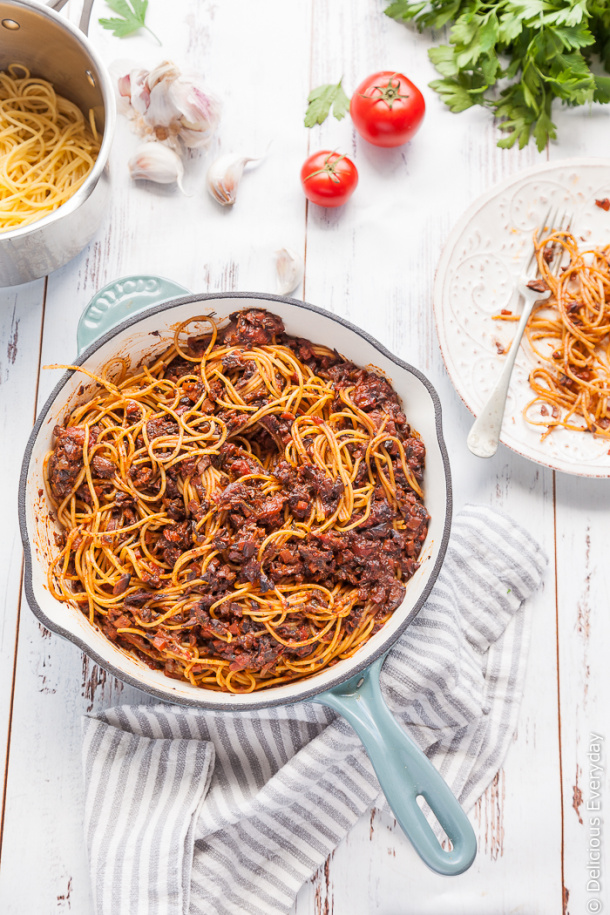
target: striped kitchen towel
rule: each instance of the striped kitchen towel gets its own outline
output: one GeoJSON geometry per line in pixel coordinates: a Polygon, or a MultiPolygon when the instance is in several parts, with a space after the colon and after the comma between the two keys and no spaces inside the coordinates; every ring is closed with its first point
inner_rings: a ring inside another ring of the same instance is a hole
{"type": "MultiPolygon", "coordinates": [[[[368,757],[348,723],[315,703],[302,704],[247,713],[209,713],[169,706],[116,707],[84,720],[83,764],[86,787],[85,827],[96,915],[287,915],[302,884],[311,876],[369,806],[380,802],[380,789],[368,757]]],[[[455,520],[446,560],[428,602],[388,655],[382,674],[382,686],[390,707],[433,761],[467,811],[500,768],[518,718],[531,621],[522,604],[541,583],[547,558],[529,534],[507,516],[486,508],[469,506],[455,520]]]]}

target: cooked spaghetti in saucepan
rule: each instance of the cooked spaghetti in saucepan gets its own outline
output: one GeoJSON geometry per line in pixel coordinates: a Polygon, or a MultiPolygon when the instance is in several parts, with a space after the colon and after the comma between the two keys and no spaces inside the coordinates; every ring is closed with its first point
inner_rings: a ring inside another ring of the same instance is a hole
{"type": "Polygon", "coordinates": [[[536,305],[526,329],[527,337],[541,364],[532,370],[528,379],[537,396],[525,407],[525,415],[529,423],[545,427],[544,436],[557,427],[591,432],[599,436],[610,437],[610,247],[580,249],[576,238],[568,232],[556,232],[536,242],[539,271],[542,279],[541,289],[550,288],[551,298],[536,305]],[[564,266],[557,277],[550,268],[559,256],[564,266]]]}
{"type": "Polygon", "coordinates": [[[53,85],[46,80],[31,76],[28,68],[13,64],[0,73],[0,233],[26,226],[48,215],[68,200],[82,185],[92,169],[100,149],[100,142],[93,119],[88,123],[78,106],[55,92],[53,85]]]}
{"type": "Polygon", "coordinates": [[[92,397],[55,429],[55,444],[45,463],[46,484],[60,526],[59,551],[49,571],[49,585],[56,599],[76,604],[109,639],[167,675],[201,687],[245,693],[307,677],[352,654],[384,624],[400,604],[427,534],[429,517],[423,502],[424,444],[408,424],[395,391],[383,376],[347,361],[331,349],[286,334],[281,318],[260,309],[238,311],[222,329],[209,317],[196,317],[177,328],[172,346],[154,361],[130,374],[113,363],[92,397]]]}

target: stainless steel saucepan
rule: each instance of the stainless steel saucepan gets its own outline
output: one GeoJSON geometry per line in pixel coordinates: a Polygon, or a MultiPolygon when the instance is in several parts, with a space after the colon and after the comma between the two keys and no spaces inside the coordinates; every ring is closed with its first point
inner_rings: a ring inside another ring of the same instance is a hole
{"type": "Polygon", "coordinates": [[[97,161],[84,183],[74,195],[55,211],[31,225],[0,233],[0,286],[12,286],[44,276],[61,266],[81,251],[98,229],[110,191],[110,178],[107,164],[115,123],[116,105],[110,77],[104,65],[86,36],[92,4],[91,0],[85,2],[79,31],[55,11],[63,7],[67,0],[52,0],[46,8],[27,0],[0,0],[0,71],[13,63],[25,65],[32,74],[50,81],[57,92],[77,104],[88,119],[90,109],[94,112],[96,126],[103,138],[97,161]]]}

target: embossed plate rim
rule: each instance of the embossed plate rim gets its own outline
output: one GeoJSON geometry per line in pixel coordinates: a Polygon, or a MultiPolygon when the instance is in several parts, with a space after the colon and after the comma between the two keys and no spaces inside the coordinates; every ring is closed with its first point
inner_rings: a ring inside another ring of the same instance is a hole
{"type": "MultiPolygon", "coordinates": [[[[604,169],[608,171],[608,182],[610,187],[610,159],[599,157],[574,157],[547,162],[525,169],[493,185],[476,199],[464,212],[452,229],[443,247],[436,271],[433,293],[433,306],[439,344],[446,370],[456,391],[470,412],[476,417],[478,411],[473,402],[471,390],[465,386],[453,364],[451,336],[447,334],[445,319],[451,309],[449,297],[447,292],[452,275],[449,271],[453,254],[471,224],[479,214],[506,191],[521,184],[538,179],[548,173],[569,169],[577,171],[584,169],[604,169]]],[[[504,424],[500,438],[501,443],[519,455],[551,469],[579,476],[594,478],[610,478],[610,455],[606,464],[592,463],[585,458],[582,463],[576,464],[551,454],[547,456],[533,451],[527,442],[522,441],[515,432],[516,438],[508,435],[504,424]]],[[[608,229],[610,238],[610,221],[608,229]]]]}

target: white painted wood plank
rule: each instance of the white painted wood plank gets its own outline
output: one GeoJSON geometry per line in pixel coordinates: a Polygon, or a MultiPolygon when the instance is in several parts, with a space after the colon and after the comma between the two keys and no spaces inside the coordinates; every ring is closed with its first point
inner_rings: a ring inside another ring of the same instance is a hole
{"type": "MultiPolygon", "coordinates": [[[[16,496],[22,455],[35,415],[35,404],[44,292],[44,280],[18,287],[0,290],[0,454],[3,484],[0,490],[0,555],[2,559],[0,566],[0,785],[4,786],[7,741],[9,736],[17,626],[20,608],[22,552],[16,509],[16,496]]],[[[0,799],[0,821],[2,816],[3,795],[0,799]]]]}
{"type": "Polygon", "coordinates": [[[558,563],[558,598],[564,837],[564,883],[566,890],[566,915],[602,910],[588,907],[608,902],[608,821],[606,812],[610,807],[610,781],[607,774],[610,757],[610,732],[608,728],[608,709],[610,705],[610,682],[608,678],[608,659],[610,652],[610,628],[608,624],[608,607],[610,603],[610,585],[607,573],[607,537],[610,494],[607,481],[579,480],[577,487],[565,476],[557,475],[557,533],[558,555],[564,560],[558,563]],[[601,876],[595,869],[601,866],[601,876]]]}
{"type": "MultiPolygon", "coordinates": [[[[360,186],[344,210],[328,214],[309,207],[306,293],[308,300],[343,315],[369,330],[392,350],[424,370],[438,388],[444,410],[446,435],[452,463],[457,508],[467,501],[488,503],[524,519],[553,559],[552,475],[502,448],[494,460],[483,463],[468,453],[465,441],[471,418],[446,377],[437,343],[431,306],[434,273],[442,244],[452,224],[479,193],[497,181],[541,159],[533,149],[506,152],[496,149],[497,133],[484,111],[452,116],[425,84],[435,75],[426,57],[428,40],[380,17],[365,3],[350,4],[358,30],[346,27],[346,8],[328,5],[314,51],[312,85],[331,80],[343,71],[345,84],[351,88],[367,73],[381,68],[400,69],[415,79],[426,95],[427,113],[422,130],[403,151],[375,150],[355,136],[349,122],[328,122],[315,130],[310,149],[335,148],[352,156],[360,172],[360,186]],[[545,507],[532,518],[531,503],[545,507]],[[341,62],[329,72],[328,60],[341,62]]],[[[546,590],[531,601],[528,612],[533,613],[535,657],[530,665],[520,727],[497,786],[488,789],[474,817],[481,852],[470,873],[451,881],[432,875],[421,864],[388,814],[375,816],[372,824],[360,823],[300,897],[294,912],[345,912],[393,912],[407,885],[410,910],[419,913],[489,913],[492,899],[495,913],[525,906],[528,912],[544,914],[561,904],[561,818],[558,758],[554,584],[552,560],[546,590]]]]}
{"type": "MultiPolygon", "coordinates": [[[[164,47],[160,50],[143,38],[122,43],[93,26],[92,38],[108,62],[115,56],[134,53],[152,62],[169,55],[182,65],[204,70],[207,81],[223,98],[225,109],[217,150],[256,154],[274,140],[270,155],[255,174],[246,175],[234,210],[220,209],[202,190],[207,162],[215,153],[191,163],[187,198],[160,188],[131,185],[125,163],[138,142],[125,123],[120,124],[111,159],[115,182],[108,219],[84,254],[50,278],[42,355],[43,364],[69,361],[74,357],[76,324],[83,306],[101,285],[122,275],[140,272],[164,274],[195,290],[216,291],[236,288],[275,291],[273,251],[285,245],[304,250],[305,205],[296,179],[289,205],[285,189],[293,179],[290,161],[302,159],[306,139],[301,121],[309,74],[309,5],[293,6],[274,0],[265,3],[265,17],[247,0],[224,5],[183,0],[168,7],[152,3],[150,26],[163,34],[164,47]],[[283,74],[281,91],[278,87],[279,71],[283,74]],[[282,102],[273,101],[280,91],[282,102]]],[[[82,831],[83,803],[80,755],[80,716],[118,702],[137,703],[151,700],[107,676],[70,644],[41,630],[32,615],[24,608],[20,632],[0,893],[0,911],[9,915],[65,909],[85,915],[91,911],[88,871],[82,831]],[[23,861],[37,861],[37,867],[24,878],[23,861]]],[[[57,380],[57,372],[41,372],[39,404],[43,402],[57,380]]]]}
{"type": "MultiPolygon", "coordinates": [[[[607,673],[607,661],[610,651],[610,629],[607,609],[610,602],[606,550],[610,493],[608,482],[574,478],[557,473],[556,490],[557,565],[557,612],[559,628],[559,652],[563,817],[564,915],[601,910],[594,907],[599,903],[606,908],[610,900],[608,889],[608,834],[602,818],[610,806],[610,782],[607,775],[610,752],[610,734],[607,729],[610,688],[607,673]],[[605,865],[601,877],[593,870],[599,863],[600,850],[605,865]],[[595,734],[605,739],[596,742],[595,734]]],[[[560,142],[551,146],[550,155],[552,159],[573,156],[608,156],[608,132],[610,117],[608,106],[594,106],[578,118],[574,109],[559,109],[556,116],[560,142]]]]}

